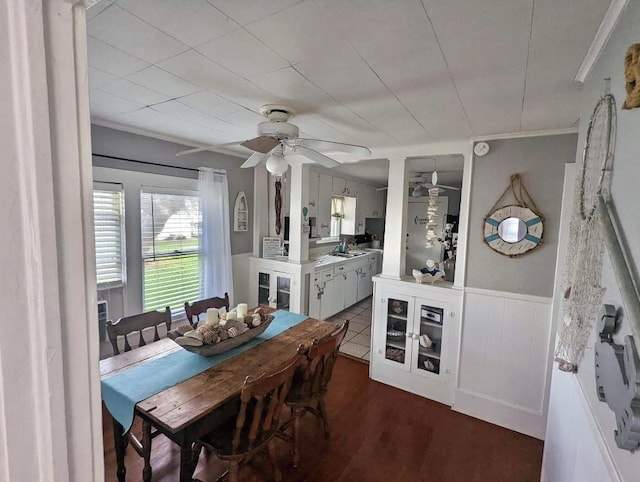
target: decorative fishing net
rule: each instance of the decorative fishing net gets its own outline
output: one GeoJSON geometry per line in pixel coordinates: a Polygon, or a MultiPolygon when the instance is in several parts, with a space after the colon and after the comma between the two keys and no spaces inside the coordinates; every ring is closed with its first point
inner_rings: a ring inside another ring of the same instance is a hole
{"type": "Polygon", "coordinates": [[[576,371],[581,360],[605,290],[600,284],[604,247],[604,241],[601,223],[596,213],[597,196],[601,194],[605,200],[609,198],[615,139],[615,100],[612,95],[606,94],[598,102],[591,117],[582,161],[578,168],[569,232],[569,236],[563,284],[564,297],[563,310],[563,322],[558,325],[558,341],[554,357],[562,371],[576,371]]]}

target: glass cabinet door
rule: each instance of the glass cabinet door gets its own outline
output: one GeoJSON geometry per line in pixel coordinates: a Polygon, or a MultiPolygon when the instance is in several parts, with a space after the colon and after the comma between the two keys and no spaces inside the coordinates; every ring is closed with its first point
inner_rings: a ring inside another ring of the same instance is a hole
{"type": "Polygon", "coordinates": [[[258,272],[258,305],[270,305],[270,273],[262,272],[258,272]]]}
{"type": "Polygon", "coordinates": [[[440,374],[440,368],[443,334],[443,329],[445,309],[441,306],[434,306],[430,303],[420,302],[417,300],[416,315],[416,320],[419,325],[416,329],[416,336],[412,338],[417,339],[413,349],[417,351],[417,356],[414,357],[415,368],[419,371],[440,374]]]}
{"type": "Polygon", "coordinates": [[[411,312],[408,301],[389,297],[387,301],[386,326],[386,335],[384,359],[404,365],[409,356],[408,351],[407,332],[411,327],[412,322],[410,318],[411,312]]]}
{"type": "Polygon", "coordinates": [[[287,276],[283,276],[277,275],[276,307],[276,308],[285,310],[289,310],[290,300],[291,278],[287,276]]]}

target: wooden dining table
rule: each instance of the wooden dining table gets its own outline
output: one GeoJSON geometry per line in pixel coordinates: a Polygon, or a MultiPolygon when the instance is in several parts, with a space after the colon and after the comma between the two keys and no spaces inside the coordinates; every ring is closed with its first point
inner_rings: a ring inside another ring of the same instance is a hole
{"type": "MultiPolygon", "coordinates": [[[[135,404],[135,415],[141,418],[143,427],[142,449],[146,451],[148,461],[151,448],[151,426],[181,447],[180,466],[180,482],[191,481],[198,461],[198,455],[192,449],[193,443],[206,434],[211,432],[222,423],[235,415],[236,404],[247,376],[256,376],[274,369],[291,358],[300,344],[307,346],[315,339],[319,339],[331,333],[336,328],[335,324],[310,318],[267,340],[182,382],[176,384],[135,404]]],[[[182,349],[171,339],[167,338],[100,361],[101,378],[105,379],[182,349]]],[[[117,461],[117,475],[119,482],[125,482],[126,472],[124,460],[126,440],[122,425],[112,417],[115,449],[117,461]]],[[[142,480],[151,481],[151,466],[145,466],[142,480]]]]}

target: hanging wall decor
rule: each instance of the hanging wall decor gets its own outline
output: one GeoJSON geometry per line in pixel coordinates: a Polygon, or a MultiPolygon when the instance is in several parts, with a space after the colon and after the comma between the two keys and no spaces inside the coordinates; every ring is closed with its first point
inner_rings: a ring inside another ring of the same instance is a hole
{"type": "Polygon", "coordinates": [[[235,201],[234,208],[234,231],[239,232],[248,231],[248,217],[249,213],[247,200],[244,191],[240,191],[237,196],[235,201]]]}
{"type": "Polygon", "coordinates": [[[627,94],[626,100],[623,104],[622,109],[631,109],[640,107],[640,43],[637,43],[630,46],[626,53],[624,62],[625,72],[625,86],[627,94]]]}
{"type": "Polygon", "coordinates": [[[282,224],[282,216],[281,212],[282,208],[282,201],[281,186],[282,188],[280,177],[275,182],[275,197],[274,201],[275,205],[275,231],[278,236],[281,232],[282,224]]]}
{"type": "Polygon", "coordinates": [[[598,198],[608,201],[613,162],[616,121],[615,99],[609,92],[609,83],[607,79],[603,96],[596,104],[589,123],[582,161],[578,167],[570,224],[564,275],[563,322],[559,324],[555,358],[561,370],[571,372],[576,370],[582,358],[593,325],[602,302],[604,288],[600,286],[604,248],[602,225],[597,214],[598,198]]]}
{"type": "Polygon", "coordinates": [[[542,243],[543,231],[543,220],[532,198],[524,186],[519,174],[513,174],[510,183],[488,214],[484,222],[483,239],[490,247],[499,253],[511,257],[515,257],[531,251],[542,243]],[[515,200],[516,204],[499,205],[509,193],[515,200]]]}

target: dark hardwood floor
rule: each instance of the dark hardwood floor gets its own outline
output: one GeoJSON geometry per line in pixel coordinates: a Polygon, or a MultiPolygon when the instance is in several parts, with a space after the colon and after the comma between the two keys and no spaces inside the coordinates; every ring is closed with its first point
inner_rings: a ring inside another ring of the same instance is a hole
{"type": "MultiPolygon", "coordinates": [[[[368,364],[340,356],[327,399],[332,436],[326,440],[321,434],[320,427],[312,415],[308,414],[303,419],[300,467],[291,469],[290,447],[285,441],[277,440],[279,458],[285,481],[326,482],[380,481],[389,482],[414,481],[514,482],[539,481],[543,446],[542,441],[454,412],[449,407],[373,381],[368,378],[368,364]]],[[[160,435],[153,442],[152,455],[153,481],[178,481],[179,448],[160,435]]],[[[195,476],[204,482],[214,481],[225,469],[225,465],[210,454],[202,452],[195,476]]],[[[241,481],[270,481],[271,472],[267,457],[259,457],[240,471],[241,481]]],[[[104,418],[105,472],[107,482],[115,481],[115,457],[110,419],[107,414],[104,418]]],[[[142,481],[142,460],[132,449],[128,449],[126,460],[128,481],[142,481]]]]}

